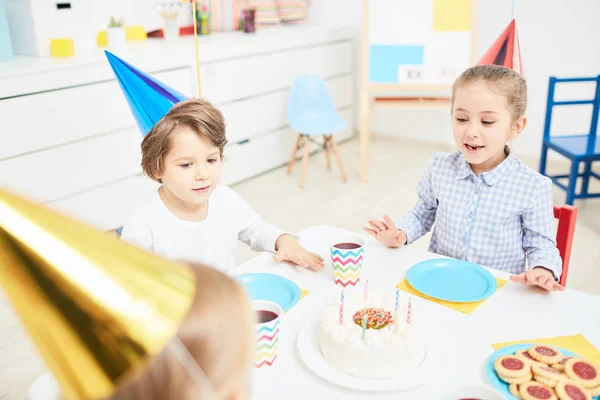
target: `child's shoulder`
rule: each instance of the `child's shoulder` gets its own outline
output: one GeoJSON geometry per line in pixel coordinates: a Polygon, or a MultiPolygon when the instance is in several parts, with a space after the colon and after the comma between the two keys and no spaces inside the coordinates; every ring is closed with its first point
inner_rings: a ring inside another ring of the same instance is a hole
{"type": "Polygon", "coordinates": [[[246,203],[242,196],[230,187],[226,185],[218,185],[214,190],[210,196],[210,201],[214,210],[218,210],[218,212],[231,213],[237,210],[241,207],[243,208],[246,203]]]}
{"type": "Polygon", "coordinates": [[[459,161],[461,154],[459,150],[454,152],[435,152],[432,154],[431,161],[432,164],[445,164],[454,165],[459,161]]]}
{"type": "Polygon", "coordinates": [[[157,190],[149,196],[143,199],[135,206],[130,214],[130,220],[145,219],[150,215],[156,214],[157,210],[161,207],[161,202],[160,197],[157,190]]]}
{"type": "Polygon", "coordinates": [[[513,156],[510,165],[511,169],[515,175],[517,179],[525,184],[529,184],[536,187],[545,186],[552,187],[552,181],[548,177],[541,174],[537,171],[523,163],[523,162],[516,157],[513,156]]]}
{"type": "Polygon", "coordinates": [[[227,202],[240,196],[230,187],[226,185],[217,185],[211,194],[211,198],[220,202],[227,202]]]}
{"type": "Polygon", "coordinates": [[[431,157],[428,168],[434,172],[452,171],[456,171],[459,166],[461,159],[461,155],[460,151],[451,153],[447,152],[434,152],[431,157]]]}

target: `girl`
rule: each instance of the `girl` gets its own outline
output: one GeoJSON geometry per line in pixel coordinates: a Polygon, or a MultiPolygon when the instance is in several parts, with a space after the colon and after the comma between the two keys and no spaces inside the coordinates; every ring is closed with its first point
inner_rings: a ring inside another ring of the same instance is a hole
{"type": "Polygon", "coordinates": [[[526,125],[525,111],[527,100],[527,88],[525,80],[516,72],[505,67],[493,65],[485,65],[469,68],[454,82],[452,94],[452,126],[454,138],[459,151],[451,154],[435,153],[422,176],[418,186],[418,201],[409,214],[394,222],[387,215],[383,221],[369,220],[370,227],[363,229],[387,247],[399,247],[413,242],[429,231],[435,223],[429,250],[442,255],[464,260],[512,273],[511,280],[528,285],[535,285],[550,291],[565,289],[557,283],[562,271],[561,259],[554,240],[553,222],[552,184],[550,180],[524,165],[511,152],[506,142],[519,136],[526,125]]]}
{"type": "Polygon", "coordinates": [[[209,399],[214,400],[243,400],[249,397],[249,385],[254,347],[253,325],[255,321],[249,300],[242,287],[234,279],[215,269],[200,265],[190,264],[196,276],[196,294],[188,315],[182,324],[175,340],[149,363],[148,367],[135,378],[120,388],[109,400],[161,400],[165,399],[182,400],[209,399]]]}

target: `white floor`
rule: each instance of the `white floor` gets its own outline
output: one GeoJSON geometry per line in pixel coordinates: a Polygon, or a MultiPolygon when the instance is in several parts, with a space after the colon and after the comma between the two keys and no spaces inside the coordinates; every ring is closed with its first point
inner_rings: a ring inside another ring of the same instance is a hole
{"type": "MultiPolygon", "coordinates": [[[[313,154],[309,160],[307,178],[304,189],[299,188],[300,164],[296,163],[291,176],[287,175],[285,167],[279,168],[233,187],[260,213],[265,220],[291,232],[296,232],[311,225],[332,225],[359,233],[369,218],[381,218],[385,213],[395,217],[400,216],[410,210],[416,200],[416,186],[422,171],[434,151],[444,151],[453,149],[396,137],[374,135],[372,139],[370,178],[368,183],[359,182],[359,141],[355,139],[340,145],[340,150],[350,181],[343,183],[334,162],[331,171],[327,171],[324,153],[313,154]]],[[[600,295],[600,199],[576,201],[579,212],[571,258],[567,288],[574,289],[600,295]]],[[[238,264],[256,255],[241,243],[238,249],[238,264]]],[[[554,197],[556,205],[564,204],[566,194],[555,186],[554,197]]],[[[568,166],[555,161],[550,167],[549,173],[560,173],[555,169],[560,168],[566,173],[568,166]]],[[[427,250],[430,234],[411,245],[427,250]]],[[[522,159],[527,164],[537,170],[538,159],[522,159]]],[[[590,185],[591,191],[600,191],[600,184],[596,182],[590,185]]]]}

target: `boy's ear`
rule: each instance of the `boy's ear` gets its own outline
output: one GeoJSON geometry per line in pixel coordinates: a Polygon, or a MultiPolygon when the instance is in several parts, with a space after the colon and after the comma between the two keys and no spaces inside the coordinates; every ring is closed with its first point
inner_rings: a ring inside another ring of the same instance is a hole
{"type": "Polygon", "coordinates": [[[152,176],[153,179],[158,182],[162,184],[162,173],[158,172],[155,172],[152,176]]]}
{"type": "Polygon", "coordinates": [[[156,166],[155,170],[153,171],[152,172],[152,178],[160,183],[162,183],[162,178],[163,172],[162,174],[161,164],[163,164],[159,161],[156,166]]]}
{"type": "Polygon", "coordinates": [[[510,139],[514,139],[518,137],[521,133],[525,127],[527,123],[527,119],[525,116],[521,116],[516,122],[513,126],[509,137],[510,139]]]}

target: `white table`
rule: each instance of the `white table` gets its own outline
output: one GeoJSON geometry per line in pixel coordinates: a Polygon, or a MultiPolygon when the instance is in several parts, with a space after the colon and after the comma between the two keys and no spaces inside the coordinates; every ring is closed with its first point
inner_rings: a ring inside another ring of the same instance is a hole
{"type": "MultiPolygon", "coordinates": [[[[324,257],[326,264],[320,272],[314,272],[274,262],[271,254],[263,254],[233,269],[232,274],[255,272],[273,273],[289,278],[311,293],[299,302],[283,316],[278,358],[272,367],[255,371],[252,392],[252,399],[400,399],[444,399],[447,394],[459,387],[475,384],[487,385],[484,366],[488,358],[494,351],[491,343],[556,336],[583,334],[595,347],[600,348],[600,297],[571,290],[549,293],[509,282],[469,316],[413,295],[413,303],[427,320],[431,341],[427,356],[434,357],[435,365],[429,382],[410,391],[379,393],[354,392],[332,384],[316,375],[302,363],[297,350],[297,335],[306,322],[313,319],[323,306],[340,293],[333,282],[328,243],[340,233],[352,233],[332,227],[320,226],[306,229],[299,234],[302,245],[324,257]]],[[[366,235],[364,271],[372,290],[393,290],[394,285],[401,281],[409,267],[422,261],[440,256],[417,250],[408,246],[398,249],[387,249],[366,235]]],[[[500,271],[490,270],[496,276],[507,279],[509,275],[500,271]]]]}

